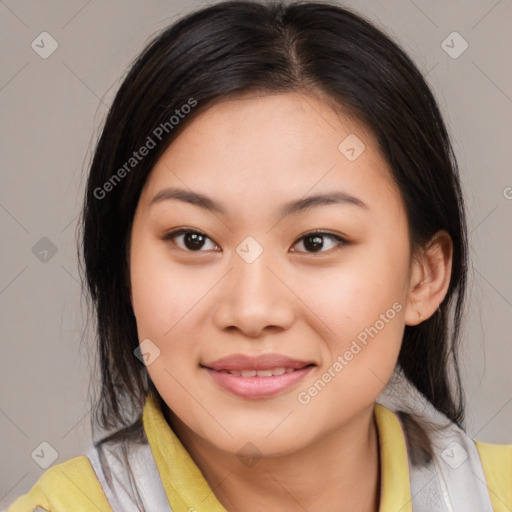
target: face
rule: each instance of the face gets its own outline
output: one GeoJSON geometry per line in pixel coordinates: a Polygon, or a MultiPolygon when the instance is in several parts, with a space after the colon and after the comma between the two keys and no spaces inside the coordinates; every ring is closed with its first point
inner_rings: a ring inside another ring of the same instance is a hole
{"type": "Polygon", "coordinates": [[[371,406],[390,378],[396,365],[404,328],[404,313],[410,281],[410,250],[406,212],[388,166],[378,150],[374,136],[357,121],[332,110],[326,102],[309,95],[292,93],[281,95],[246,95],[217,104],[199,115],[166,150],[147,179],[134,217],[129,254],[132,305],[136,316],[139,339],[149,351],[148,372],[169,408],[168,415],[182,431],[221,450],[235,454],[249,441],[264,455],[283,455],[308,446],[350,423],[371,406]]]}

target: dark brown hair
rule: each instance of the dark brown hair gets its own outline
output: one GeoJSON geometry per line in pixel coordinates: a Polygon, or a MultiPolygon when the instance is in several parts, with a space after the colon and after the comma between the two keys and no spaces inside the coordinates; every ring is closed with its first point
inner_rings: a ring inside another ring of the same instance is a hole
{"type": "MultiPolygon", "coordinates": [[[[143,364],[133,355],[139,343],[128,291],[125,252],[134,214],[144,182],[164,150],[200,111],[233,95],[253,91],[266,91],[270,93],[313,92],[363,122],[375,136],[382,154],[388,162],[406,208],[414,255],[440,230],[446,230],[452,238],[454,251],[450,286],[438,313],[415,326],[406,326],[398,362],[401,372],[433,406],[461,428],[464,417],[463,395],[457,359],[457,348],[465,295],[467,266],[467,227],[457,164],[448,133],[435,99],[422,74],[396,42],[362,16],[333,2],[282,1],[270,2],[236,0],[219,2],[187,14],[157,35],[131,65],[113,101],[94,152],[87,183],[82,219],[83,274],[94,314],[101,383],[100,398],[94,402],[93,427],[110,430],[129,425],[140,415],[146,396],[154,387],[143,364]],[[138,148],[143,146],[158,127],[163,127],[155,147],[128,172],[120,172],[138,148]]],[[[420,423],[406,420],[416,433],[420,423]]],[[[428,453],[428,437],[423,437],[426,448],[428,453]]]]}

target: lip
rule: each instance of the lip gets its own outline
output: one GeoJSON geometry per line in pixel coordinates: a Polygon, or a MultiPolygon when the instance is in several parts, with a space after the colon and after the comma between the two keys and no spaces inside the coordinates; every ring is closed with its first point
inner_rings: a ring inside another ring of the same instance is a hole
{"type": "Polygon", "coordinates": [[[252,399],[272,397],[289,390],[305,377],[316,365],[311,361],[295,360],[279,354],[266,354],[255,357],[248,356],[243,354],[236,354],[205,364],[201,365],[211,376],[216,383],[224,390],[243,398],[252,399]],[[279,367],[294,370],[293,372],[272,376],[243,377],[227,373],[232,370],[236,371],[247,370],[262,370],[279,367]]]}
{"type": "Polygon", "coordinates": [[[283,355],[271,353],[257,356],[251,356],[243,354],[234,354],[209,363],[205,363],[201,365],[207,368],[218,371],[243,370],[243,369],[260,370],[279,367],[299,369],[315,363],[312,361],[307,361],[293,359],[283,355]]]}

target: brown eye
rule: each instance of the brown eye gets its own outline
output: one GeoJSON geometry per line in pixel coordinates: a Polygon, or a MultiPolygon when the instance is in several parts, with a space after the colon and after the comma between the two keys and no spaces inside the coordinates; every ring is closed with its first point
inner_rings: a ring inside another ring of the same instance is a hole
{"type": "MultiPolygon", "coordinates": [[[[327,247],[327,250],[348,244],[348,242],[340,236],[325,232],[319,231],[308,233],[299,238],[297,243],[301,241],[306,250],[301,252],[326,252],[325,248],[327,247]],[[326,238],[332,242],[330,243],[325,243],[326,238]]],[[[294,249],[293,252],[297,252],[294,249]]]]}
{"type": "Polygon", "coordinates": [[[192,252],[204,252],[200,250],[206,246],[208,241],[212,242],[210,249],[214,249],[218,246],[206,235],[202,232],[190,229],[183,229],[183,228],[169,233],[164,236],[164,240],[171,241],[181,249],[192,252]],[[174,241],[178,239],[178,242],[174,241]]]}

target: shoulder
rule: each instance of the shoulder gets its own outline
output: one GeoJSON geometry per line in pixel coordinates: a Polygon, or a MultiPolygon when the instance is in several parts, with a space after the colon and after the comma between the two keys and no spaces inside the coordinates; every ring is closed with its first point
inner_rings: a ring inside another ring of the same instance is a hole
{"type": "Polygon", "coordinates": [[[487,461],[492,462],[496,465],[500,466],[505,464],[504,468],[512,469],[512,444],[498,444],[488,443],[476,440],[475,439],[475,444],[483,461],[487,461]]]}
{"type": "MultiPolygon", "coordinates": [[[[414,496],[418,496],[417,500],[429,503],[430,495],[436,495],[442,503],[449,498],[450,502],[457,504],[453,509],[467,509],[468,504],[479,504],[481,510],[512,511],[512,444],[495,444],[483,442],[473,438],[464,429],[453,422],[424,400],[420,399],[404,408],[418,420],[428,438],[429,449],[433,457],[427,464],[415,464],[411,459],[409,464],[411,491],[414,496]]],[[[390,400],[384,405],[397,417],[407,444],[408,456],[412,455],[414,444],[425,439],[410,435],[407,423],[401,410],[403,405],[390,400]]]]}
{"type": "Polygon", "coordinates": [[[113,512],[109,504],[87,456],[82,455],[51,467],[43,473],[27,494],[20,497],[8,508],[6,512],[36,512],[40,511],[63,512],[89,509],[93,503],[94,508],[103,512],[113,512]]]}
{"type": "Polygon", "coordinates": [[[512,509],[512,444],[498,444],[486,443],[475,440],[475,444],[477,448],[482,464],[486,478],[486,482],[490,492],[491,498],[498,505],[501,503],[508,507],[508,510],[512,509]]]}
{"type": "Polygon", "coordinates": [[[46,470],[40,477],[27,494],[20,496],[5,512],[38,512],[42,511],[57,512],[62,512],[93,509],[102,512],[112,512],[112,508],[106,496],[104,488],[105,480],[104,470],[108,469],[109,474],[123,468],[118,462],[123,460],[126,453],[138,452],[133,448],[145,440],[145,435],[143,431],[141,421],[137,420],[134,424],[110,435],[92,445],[85,454],[53,466],[46,470]],[[105,459],[110,464],[104,465],[105,459]]]}

